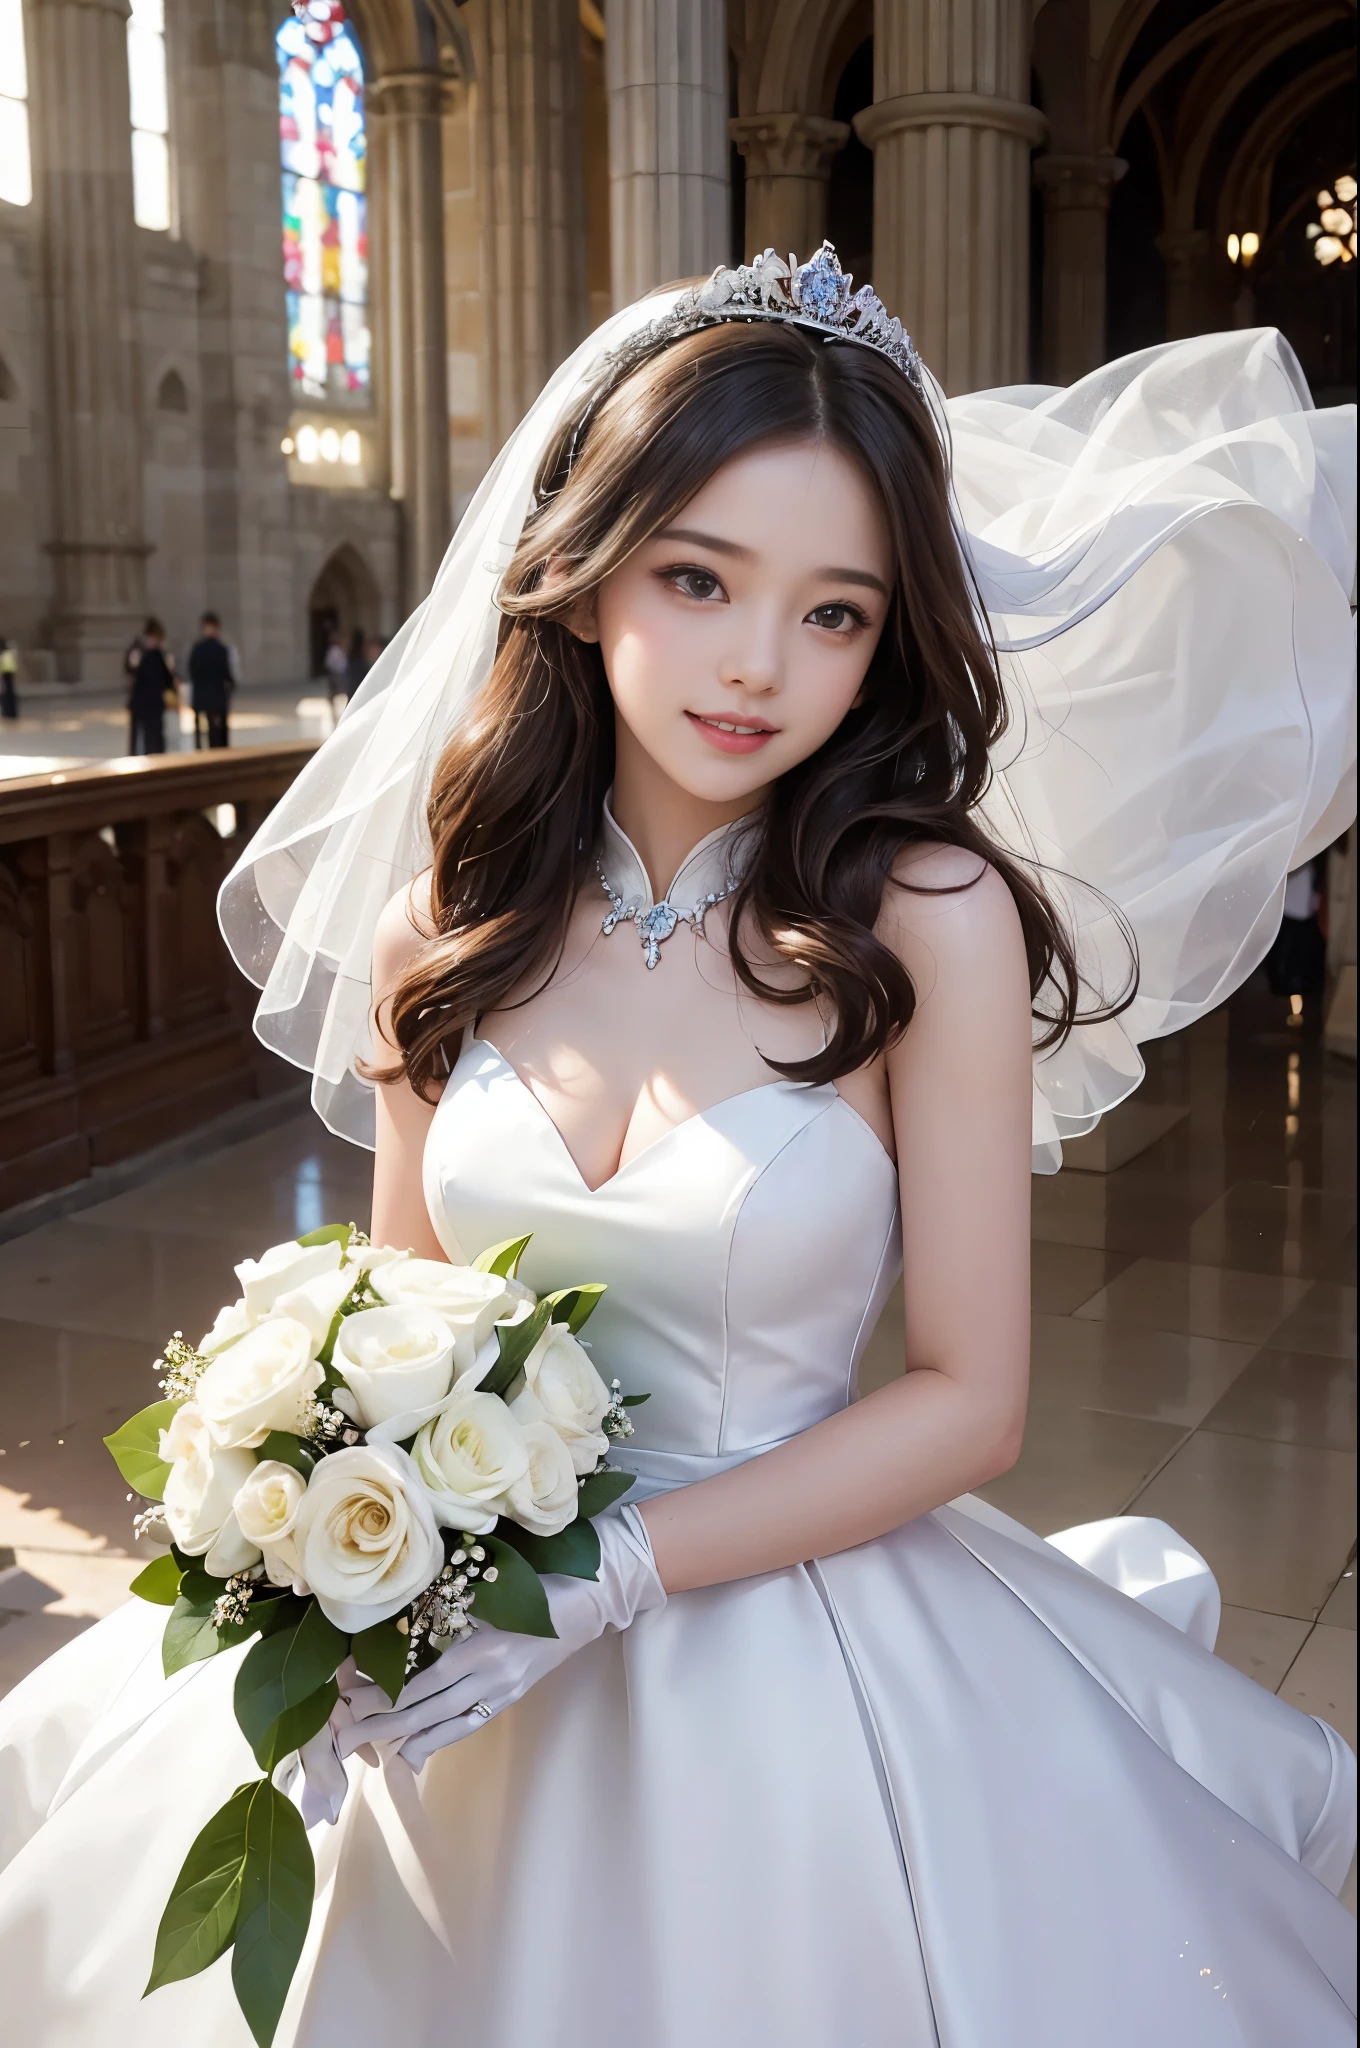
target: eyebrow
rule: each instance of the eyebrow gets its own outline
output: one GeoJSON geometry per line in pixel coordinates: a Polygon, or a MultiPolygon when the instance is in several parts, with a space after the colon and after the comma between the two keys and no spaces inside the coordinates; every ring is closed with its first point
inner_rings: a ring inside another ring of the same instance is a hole
{"type": "MultiPolygon", "coordinates": [[[[754,560],[754,551],[739,543],[693,529],[668,526],[657,537],[664,540],[687,542],[704,547],[716,553],[742,560],[754,560]]],[[[870,572],[848,567],[826,567],[813,572],[818,578],[872,588],[886,599],[890,593],[882,580],[870,572]]]]}

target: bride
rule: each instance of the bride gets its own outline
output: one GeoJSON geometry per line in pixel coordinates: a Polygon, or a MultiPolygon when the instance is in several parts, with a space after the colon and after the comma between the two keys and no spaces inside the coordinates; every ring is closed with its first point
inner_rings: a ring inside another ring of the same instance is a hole
{"type": "MultiPolygon", "coordinates": [[[[314,1101],[331,1128],[375,1146],[372,1236],[455,1262],[532,1229],[522,1276],[539,1292],[586,1276],[609,1284],[590,1331],[599,1365],[652,1397],[622,1453],[638,1484],[602,1527],[600,1580],[548,1579],[555,1640],[479,1631],[414,1680],[395,1706],[355,1676],[296,1780],[318,1857],[318,1907],[278,2040],[535,2048],[852,2048],[1329,2048],[1352,2039],[1353,1924],[1335,1899],[1352,1854],[1352,1758],[1337,1736],[1211,1656],[1218,1597],[1203,1563],[1160,1524],[1130,1520],[1043,1541],[970,1495],[1017,1458],[1027,1398],[1029,1176],[1138,1082],[1137,1042],[1199,1016],[1246,976],[1273,937],[1284,878],[1347,821],[1349,580],[1347,419],[1313,412],[1289,349],[1271,332],[1202,337],[1110,366],[1067,392],[994,392],[944,405],[907,339],[824,251],[792,276],[773,259],[619,314],[558,373],[485,482],[426,601],[223,890],[223,929],[263,991],[260,1036],[316,1074],[314,1101]],[[905,1269],[905,1374],[856,1401],[856,1365],[900,1266],[905,1269]]],[[[134,1602],[57,1653],[0,1705],[0,1958],[15,2037],[42,2044],[245,2044],[224,1961],[139,2003],[160,1911],[189,1840],[252,1765],[230,1710],[235,1653],[160,1677],[160,1612],[134,1602]]]]}

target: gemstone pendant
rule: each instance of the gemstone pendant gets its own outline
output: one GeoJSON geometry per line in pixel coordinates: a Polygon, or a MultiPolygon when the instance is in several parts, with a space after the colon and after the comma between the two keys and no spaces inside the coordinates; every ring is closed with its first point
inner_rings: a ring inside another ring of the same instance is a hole
{"type": "Polygon", "coordinates": [[[659,945],[673,934],[679,921],[677,912],[668,902],[664,901],[654,904],[639,921],[639,927],[645,952],[645,964],[650,970],[659,963],[659,945]]]}

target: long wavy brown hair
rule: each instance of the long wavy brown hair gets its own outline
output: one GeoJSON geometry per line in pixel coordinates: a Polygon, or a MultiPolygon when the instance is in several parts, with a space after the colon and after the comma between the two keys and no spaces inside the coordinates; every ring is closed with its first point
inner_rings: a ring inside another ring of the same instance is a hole
{"type": "Polygon", "coordinates": [[[948,456],[937,420],[918,389],[882,356],[855,344],[830,344],[790,324],[755,322],[717,325],[661,347],[635,365],[611,366],[544,455],[534,508],[497,597],[503,616],[496,661],[469,715],[440,758],[429,798],[434,938],[409,961],[392,994],[390,1027],[403,1071],[426,1097],[441,1086],[466,1028],[520,990],[541,988],[560,959],[574,902],[589,878],[614,762],[614,711],[600,651],[571,632],[565,619],[648,537],[671,521],[723,464],[758,441],[826,440],[854,461],[878,493],[897,566],[891,606],[857,706],[822,747],[773,785],[729,920],[729,947],[739,982],[772,1004],[821,1000],[834,1019],[825,1048],[806,1060],[767,1063],[793,1081],[824,1083],[868,1063],[907,1030],[916,1002],[910,975],[874,930],[884,889],[904,847],[938,841],[973,851],[1007,881],[1023,926],[1039,1045],[1058,1044],[1077,1022],[1109,1015],[1132,999],[1135,976],[1112,1002],[1095,992],[1083,1015],[1075,949],[1036,876],[989,837],[977,808],[990,780],[989,753],[1008,723],[995,648],[951,519],[948,456]],[[771,985],[751,958],[755,950],[793,966],[797,985],[771,985]]]}

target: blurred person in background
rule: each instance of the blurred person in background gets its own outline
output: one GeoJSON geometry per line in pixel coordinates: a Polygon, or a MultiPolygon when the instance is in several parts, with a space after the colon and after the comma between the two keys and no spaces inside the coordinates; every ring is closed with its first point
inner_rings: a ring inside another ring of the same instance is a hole
{"type": "Polygon", "coordinates": [[[6,637],[0,634],[0,718],[13,721],[19,717],[19,710],[16,687],[17,671],[17,655],[12,645],[6,637]]]}
{"type": "Polygon", "coordinates": [[[1320,913],[1325,913],[1325,897],[1319,885],[1319,873],[1325,873],[1324,856],[1290,873],[1285,884],[1280,930],[1263,964],[1271,991],[1276,996],[1317,995],[1324,990],[1326,975],[1326,937],[1320,913]]]}
{"type": "Polygon", "coordinates": [[[194,721],[194,748],[225,748],[230,744],[228,722],[231,693],[236,681],[233,651],[222,638],[220,620],[216,613],[210,611],[203,614],[200,624],[200,635],[190,654],[188,663],[194,721]]]}
{"type": "Polygon", "coordinates": [[[351,636],[345,680],[345,695],[351,700],[371,666],[372,657],[369,651],[371,640],[360,628],[356,628],[351,636]]]}
{"type": "Polygon", "coordinates": [[[331,634],[324,658],[324,677],[331,700],[347,697],[350,657],[343,635],[338,631],[331,634]]]}
{"type": "Polygon", "coordinates": [[[165,628],[156,617],[147,618],[142,633],[129,649],[123,665],[129,678],[128,705],[130,719],[129,754],[163,754],[166,750],[164,720],[165,709],[178,709],[179,695],[173,655],[165,644],[165,628]]]}

